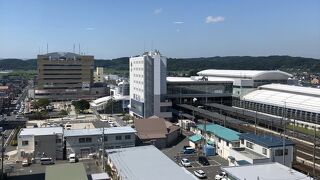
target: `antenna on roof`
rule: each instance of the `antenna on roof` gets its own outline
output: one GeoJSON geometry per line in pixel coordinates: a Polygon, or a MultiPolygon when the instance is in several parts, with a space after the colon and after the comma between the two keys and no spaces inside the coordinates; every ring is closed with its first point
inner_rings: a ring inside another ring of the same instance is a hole
{"type": "Polygon", "coordinates": [[[73,44],[73,53],[75,53],[75,44],[73,44]]]}
{"type": "Polygon", "coordinates": [[[47,44],[47,55],[48,53],[48,42],[47,44]]]}
{"type": "Polygon", "coordinates": [[[79,55],[81,55],[80,52],[80,42],[79,44],[79,48],[78,46],[79,50],[79,55]]]}

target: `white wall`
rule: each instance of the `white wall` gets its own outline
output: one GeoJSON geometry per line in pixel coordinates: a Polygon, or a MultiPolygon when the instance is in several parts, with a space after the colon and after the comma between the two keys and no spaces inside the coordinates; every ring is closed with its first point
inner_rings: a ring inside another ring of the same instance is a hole
{"type": "Polygon", "coordinates": [[[17,149],[18,159],[21,160],[23,159],[23,155],[24,153],[22,152],[28,153],[32,153],[29,155],[33,156],[34,148],[34,137],[31,135],[27,135],[29,136],[18,136],[18,140],[17,138],[18,144],[17,149]],[[28,145],[24,146],[22,145],[22,141],[28,141],[28,145]]]}

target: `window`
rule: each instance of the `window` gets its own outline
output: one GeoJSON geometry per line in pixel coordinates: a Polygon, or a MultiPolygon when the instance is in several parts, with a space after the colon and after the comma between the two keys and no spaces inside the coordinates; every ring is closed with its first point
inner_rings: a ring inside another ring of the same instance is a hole
{"type": "Polygon", "coordinates": [[[27,146],[28,145],[28,141],[22,141],[22,146],[27,146]]]}
{"type": "Polygon", "coordinates": [[[131,139],[131,135],[125,135],[125,138],[126,140],[131,139]]]}
{"type": "Polygon", "coordinates": [[[38,146],[38,141],[35,141],[35,146],[38,146]]]}
{"type": "Polygon", "coordinates": [[[108,137],[106,136],[104,136],[104,141],[108,141],[108,137]]]}
{"type": "Polygon", "coordinates": [[[61,143],[63,141],[60,139],[56,139],[56,143],[61,143]]]}
{"type": "MultiPolygon", "coordinates": [[[[275,156],[283,156],[283,149],[278,149],[276,150],[275,151],[275,156]]],[[[288,149],[285,149],[285,155],[288,155],[288,149]]]]}
{"type": "Polygon", "coordinates": [[[221,143],[221,139],[220,138],[218,139],[219,143],[221,143]]]}
{"type": "Polygon", "coordinates": [[[116,140],[122,140],[122,136],[116,136],[116,140]]]}
{"type": "Polygon", "coordinates": [[[241,144],[244,144],[244,139],[242,139],[240,140],[241,144]]]}
{"type": "Polygon", "coordinates": [[[247,141],[246,143],[246,147],[251,148],[249,149],[253,149],[253,143],[247,141]]]}
{"type": "Polygon", "coordinates": [[[85,138],[79,138],[79,143],[85,143],[85,138]]]}
{"type": "Polygon", "coordinates": [[[91,143],[92,142],[92,138],[86,138],[85,140],[87,143],[91,143]]]}
{"type": "Polygon", "coordinates": [[[267,149],[266,148],[262,148],[262,153],[265,155],[267,155],[267,149]]]}
{"type": "Polygon", "coordinates": [[[229,142],[226,142],[226,146],[229,146],[229,142]]]}

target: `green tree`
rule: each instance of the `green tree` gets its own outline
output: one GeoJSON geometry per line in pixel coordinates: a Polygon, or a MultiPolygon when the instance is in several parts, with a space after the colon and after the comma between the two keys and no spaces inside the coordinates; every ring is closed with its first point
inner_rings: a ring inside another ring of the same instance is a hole
{"type": "Polygon", "coordinates": [[[83,111],[90,108],[90,103],[86,100],[82,99],[78,101],[73,101],[72,104],[75,108],[76,111],[79,112],[83,113],[83,111]]]}
{"type": "Polygon", "coordinates": [[[50,103],[49,99],[45,98],[41,98],[37,100],[38,104],[38,105],[40,108],[44,108],[45,109],[50,103]]]}
{"type": "Polygon", "coordinates": [[[68,111],[64,110],[61,110],[59,114],[62,115],[68,115],[68,111]]]}

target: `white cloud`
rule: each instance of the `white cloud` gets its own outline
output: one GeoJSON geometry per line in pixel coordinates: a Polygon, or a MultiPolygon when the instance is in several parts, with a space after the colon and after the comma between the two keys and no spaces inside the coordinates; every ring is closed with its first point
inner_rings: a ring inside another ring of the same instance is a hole
{"type": "Polygon", "coordinates": [[[207,16],[205,20],[205,23],[215,23],[224,22],[225,20],[225,18],[221,16],[207,16]]]}
{"type": "Polygon", "coordinates": [[[160,8],[156,9],[152,12],[156,15],[157,15],[161,13],[162,13],[162,9],[160,8]]]}
{"type": "Polygon", "coordinates": [[[92,27],[88,27],[84,29],[87,31],[92,31],[96,29],[92,27]]]}
{"type": "Polygon", "coordinates": [[[180,21],[175,21],[172,23],[177,24],[184,24],[184,22],[180,21]]]}

